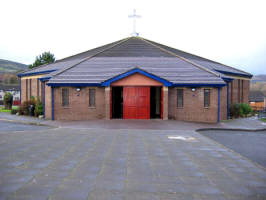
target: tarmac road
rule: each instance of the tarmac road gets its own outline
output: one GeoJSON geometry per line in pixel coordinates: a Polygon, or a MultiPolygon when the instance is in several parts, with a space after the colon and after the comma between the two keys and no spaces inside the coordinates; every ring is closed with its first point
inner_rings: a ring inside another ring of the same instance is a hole
{"type": "Polygon", "coordinates": [[[7,131],[11,132],[9,131],[18,131],[35,130],[40,130],[47,129],[50,127],[44,126],[39,126],[27,124],[18,123],[10,121],[1,121],[0,119],[0,134],[3,133],[7,132],[7,131]]]}
{"type": "Polygon", "coordinates": [[[215,130],[210,130],[206,131],[198,131],[202,134],[216,141],[233,150],[250,159],[251,160],[256,162],[265,167],[266,167],[266,131],[260,131],[256,132],[252,131],[248,132],[249,131],[235,131],[215,130]]]}

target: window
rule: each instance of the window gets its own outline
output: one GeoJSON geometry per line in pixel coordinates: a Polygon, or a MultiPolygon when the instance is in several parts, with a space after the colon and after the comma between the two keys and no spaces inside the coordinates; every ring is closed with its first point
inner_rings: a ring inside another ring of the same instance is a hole
{"type": "Polygon", "coordinates": [[[63,88],[62,91],[62,106],[69,106],[69,89],[67,88],[63,88]]]}
{"type": "Polygon", "coordinates": [[[89,107],[95,107],[95,89],[89,89],[89,107]]]}
{"type": "Polygon", "coordinates": [[[204,89],[204,107],[209,107],[210,105],[210,89],[204,89]]]}
{"type": "Polygon", "coordinates": [[[183,106],[183,89],[177,89],[177,106],[178,108],[182,108],[183,106]]]}

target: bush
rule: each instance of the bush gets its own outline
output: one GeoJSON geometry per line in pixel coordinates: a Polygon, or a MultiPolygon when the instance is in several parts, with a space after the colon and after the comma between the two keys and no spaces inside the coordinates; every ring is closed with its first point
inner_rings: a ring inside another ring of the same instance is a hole
{"type": "Polygon", "coordinates": [[[30,115],[33,113],[30,113],[30,107],[33,106],[33,111],[34,116],[38,117],[39,115],[43,115],[44,111],[43,113],[43,105],[39,99],[38,97],[36,101],[34,97],[31,97],[31,99],[27,101],[24,101],[20,107],[18,109],[19,114],[22,115],[30,115]]]}
{"type": "Polygon", "coordinates": [[[238,118],[240,115],[240,108],[239,104],[234,104],[230,106],[230,116],[236,118],[238,118]]]}
{"type": "Polygon", "coordinates": [[[240,107],[244,116],[247,117],[247,115],[251,114],[253,110],[252,109],[250,105],[248,104],[242,103],[241,102],[240,107]]]}
{"type": "Polygon", "coordinates": [[[18,110],[19,115],[23,115],[24,113],[23,112],[23,108],[24,107],[20,106],[19,105],[18,110]]]}
{"type": "Polygon", "coordinates": [[[13,115],[17,113],[18,113],[18,109],[12,109],[11,111],[11,115],[12,113],[13,115]]]}
{"type": "Polygon", "coordinates": [[[4,101],[5,109],[11,110],[12,108],[13,100],[13,96],[10,92],[6,92],[4,96],[4,101]]]}
{"type": "Polygon", "coordinates": [[[29,109],[31,105],[35,106],[36,104],[36,102],[34,98],[31,98],[31,100],[25,101],[23,103],[19,110],[20,114],[24,115],[28,115],[30,114],[29,109]]]}
{"type": "Polygon", "coordinates": [[[35,107],[35,111],[33,112],[35,112],[35,116],[38,117],[39,115],[43,115],[43,105],[39,99],[37,99],[35,107]]]}
{"type": "Polygon", "coordinates": [[[235,104],[231,105],[230,110],[230,116],[236,118],[241,117],[245,117],[253,112],[253,111],[250,105],[248,104],[242,103],[238,103],[240,104],[235,104]]]}

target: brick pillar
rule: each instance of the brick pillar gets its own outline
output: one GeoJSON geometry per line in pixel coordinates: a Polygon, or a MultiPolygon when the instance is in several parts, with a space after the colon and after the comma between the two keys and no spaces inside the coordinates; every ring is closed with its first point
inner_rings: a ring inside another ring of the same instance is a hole
{"type": "Polygon", "coordinates": [[[168,120],[168,87],[163,86],[163,120],[168,120]]]}
{"type": "Polygon", "coordinates": [[[111,101],[110,96],[110,87],[105,87],[105,117],[108,121],[110,118],[110,105],[111,101]]]}

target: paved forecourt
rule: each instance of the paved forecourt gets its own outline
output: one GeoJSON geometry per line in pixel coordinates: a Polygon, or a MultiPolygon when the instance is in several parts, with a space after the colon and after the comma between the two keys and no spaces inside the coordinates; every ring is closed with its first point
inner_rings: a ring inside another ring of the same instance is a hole
{"type": "Polygon", "coordinates": [[[31,200],[47,199],[51,200],[56,199],[93,199],[146,199],[150,200],[157,199],[198,199],[266,199],[266,170],[208,138],[193,131],[157,130],[129,130],[87,129],[54,128],[53,129],[19,132],[5,132],[0,134],[0,199],[20,199],[31,200]]]}

